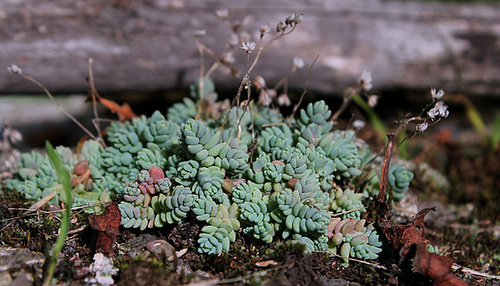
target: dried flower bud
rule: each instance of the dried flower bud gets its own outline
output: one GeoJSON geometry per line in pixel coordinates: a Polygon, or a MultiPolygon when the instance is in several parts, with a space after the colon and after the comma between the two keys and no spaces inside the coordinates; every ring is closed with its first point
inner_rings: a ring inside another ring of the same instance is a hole
{"type": "Polygon", "coordinates": [[[294,26],[302,22],[302,14],[297,14],[293,13],[285,19],[285,24],[287,25],[294,26]]]}
{"type": "Polygon", "coordinates": [[[277,25],[276,28],[276,32],[281,32],[286,29],[286,26],[288,25],[284,24],[281,20],[277,25]]]}

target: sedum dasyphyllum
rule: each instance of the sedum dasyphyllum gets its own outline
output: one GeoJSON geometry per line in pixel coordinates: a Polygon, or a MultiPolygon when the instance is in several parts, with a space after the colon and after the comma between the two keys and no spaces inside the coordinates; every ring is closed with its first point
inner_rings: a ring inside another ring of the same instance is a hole
{"type": "MultiPolygon", "coordinates": [[[[217,99],[213,83],[205,77],[201,95],[198,81],[191,89],[192,97],[174,105],[164,113],[157,111],[150,117],[142,116],[129,121],[113,123],[107,130],[108,147],[104,148],[94,141],[88,139],[77,154],[60,149],[59,153],[70,157],[65,162],[71,172],[78,161],[87,160],[89,171],[86,190],[74,186],[75,200],[92,197],[87,203],[92,204],[101,201],[105,194],[110,198],[122,200],[119,205],[123,227],[140,229],[157,228],[194,219],[202,226],[198,240],[200,253],[217,254],[228,250],[240,231],[253,241],[267,244],[281,240],[291,240],[304,243],[310,251],[332,251],[347,258],[376,259],[381,246],[374,228],[359,219],[365,210],[361,188],[353,187],[354,180],[362,174],[363,160],[368,151],[360,144],[353,131],[332,130],[331,112],[323,100],[308,104],[299,114],[298,118],[285,119],[277,109],[253,103],[243,106],[232,106],[217,99]],[[345,227],[336,227],[346,220],[345,227]]],[[[17,178],[8,182],[8,187],[23,193],[29,199],[37,200],[54,187],[52,172],[38,152],[22,155],[17,178]]],[[[396,193],[403,195],[412,177],[406,170],[395,168],[389,180],[396,193]]]]}

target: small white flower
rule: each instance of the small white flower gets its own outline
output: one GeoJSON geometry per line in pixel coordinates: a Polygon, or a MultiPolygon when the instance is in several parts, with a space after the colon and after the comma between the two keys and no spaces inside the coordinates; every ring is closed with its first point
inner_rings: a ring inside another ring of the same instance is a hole
{"type": "Polygon", "coordinates": [[[245,52],[249,54],[254,50],[256,46],[255,42],[242,42],[242,46],[239,48],[241,49],[245,51],[245,52]]]}
{"type": "Polygon", "coordinates": [[[194,32],[194,36],[197,37],[202,37],[206,35],[206,31],[204,30],[197,30],[194,32]]]}
{"type": "Polygon", "coordinates": [[[264,78],[263,77],[258,75],[259,76],[255,76],[253,80],[253,84],[257,89],[261,89],[266,87],[266,83],[264,78]]]}
{"type": "Polygon", "coordinates": [[[252,37],[251,36],[248,32],[244,31],[243,31],[239,33],[239,40],[242,42],[250,42],[252,37]]]}
{"type": "Polygon", "coordinates": [[[305,64],[303,59],[299,57],[294,57],[293,60],[293,69],[295,70],[299,70],[303,68],[305,64]]]}
{"type": "Polygon", "coordinates": [[[367,91],[369,91],[372,87],[372,81],[371,72],[364,70],[361,75],[359,79],[359,83],[361,87],[362,88],[367,91]]]}
{"type": "Polygon", "coordinates": [[[235,60],[234,56],[232,52],[227,52],[223,53],[220,59],[222,63],[229,65],[233,64],[235,61],[235,60]]]}
{"type": "Polygon", "coordinates": [[[353,125],[354,128],[357,129],[361,129],[365,126],[365,122],[362,120],[354,120],[353,125]]]}
{"type": "Polygon", "coordinates": [[[265,35],[269,33],[270,33],[271,28],[268,24],[265,24],[261,25],[261,26],[259,30],[260,36],[261,38],[265,35]]]}
{"type": "Polygon", "coordinates": [[[280,95],[277,100],[279,105],[282,106],[290,106],[291,104],[291,102],[288,96],[288,95],[283,93],[283,94],[280,95]]]}
{"type": "Polygon", "coordinates": [[[449,115],[448,106],[443,103],[445,102],[441,101],[438,101],[433,108],[428,111],[427,113],[430,118],[434,120],[436,117],[440,117],[445,118],[449,115]]]}
{"type": "Polygon", "coordinates": [[[259,97],[259,103],[264,106],[268,106],[272,103],[273,97],[277,96],[276,95],[276,93],[273,89],[269,90],[262,89],[260,92],[259,97]]]}
{"type": "Polygon", "coordinates": [[[229,43],[231,47],[236,47],[239,43],[239,36],[236,34],[232,34],[228,39],[228,43],[229,43]]]}
{"type": "Polygon", "coordinates": [[[293,13],[285,19],[285,24],[290,25],[296,25],[302,22],[303,16],[302,14],[297,14],[293,13]]]}
{"type": "Polygon", "coordinates": [[[220,9],[216,10],[216,16],[221,19],[224,20],[226,20],[227,19],[229,15],[229,11],[226,9],[220,9]]]}
{"type": "Polygon", "coordinates": [[[438,91],[437,92],[435,88],[431,88],[431,93],[432,97],[434,100],[438,100],[442,98],[444,96],[445,92],[441,89],[438,91]]]}
{"type": "Polygon", "coordinates": [[[16,65],[13,65],[7,68],[10,73],[16,75],[22,74],[22,70],[16,65]]]}
{"type": "Polygon", "coordinates": [[[428,123],[424,122],[416,125],[416,130],[417,132],[421,132],[425,131],[428,127],[429,126],[428,123]]]}
{"type": "Polygon", "coordinates": [[[373,108],[374,107],[377,105],[378,101],[378,96],[376,95],[370,95],[368,98],[368,105],[373,108]]]}

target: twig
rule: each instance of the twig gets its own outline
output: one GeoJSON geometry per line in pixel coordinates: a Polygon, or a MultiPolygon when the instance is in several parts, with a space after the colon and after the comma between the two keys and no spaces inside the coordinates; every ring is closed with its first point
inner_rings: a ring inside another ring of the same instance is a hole
{"type": "Polygon", "coordinates": [[[308,66],[308,73],[305,84],[304,89],[297,104],[295,105],[291,115],[290,114],[290,118],[294,118],[295,114],[299,107],[304,97],[307,92],[307,90],[312,72],[312,68],[319,57],[319,55],[317,55],[313,61],[312,64],[308,66]]]}
{"type": "Polygon", "coordinates": [[[50,194],[44,197],[31,206],[30,208],[23,213],[23,217],[31,212],[35,211],[53,198],[57,192],[58,191],[55,191],[50,194]]]}
{"type": "Polygon", "coordinates": [[[345,110],[351,101],[354,94],[356,94],[356,91],[352,88],[350,88],[345,91],[342,104],[338,110],[330,117],[329,121],[335,121],[345,110]]]}
{"type": "Polygon", "coordinates": [[[460,271],[464,273],[473,275],[483,277],[490,279],[500,280],[500,275],[494,275],[478,271],[465,267],[462,266],[455,263],[452,265],[452,269],[456,271],[460,271]]]}
{"type": "Polygon", "coordinates": [[[356,208],[348,211],[344,211],[342,212],[333,214],[332,217],[335,217],[339,216],[353,212],[360,210],[361,210],[365,207],[358,207],[360,208],[356,208]]]}
{"type": "Polygon", "coordinates": [[[387,186],[387,179],[390,163],[390,161],[392,157],[392,153],[394,146],[395,135],[396,134],[392,133],[391,134],[387,134],[388,140],[388,141],[384,158],[380,183],[379,190],[379,195],[377,201],[380,203],[385,203],[385,199],[387,186]]]}
{"type": "Polygon", "coordinates": [[[261,127],[266,128],[264,127],[276,126],[280,126],[284,124],[281,122],[277,122],[276,123],[272,123],[262,124],[261,127]]]}
{"type": "Polygon", "coordinates": [[[100,97],[95,87],[94,80],[93,71],[92,67],[93,59],[89,57],[89,85],[91,89],[91,93],[93,105],[94,118],[92,121],[97,131],[99,140],[98,141],[102,147],[106,147],[104,139],[102,138],[102,134],[100,128],[98,112],[97,107],[97,98],[101,98],[100,97]]]}
{"type": "Polygon", "coordinates": [[[20,72],[15,73],[16,74],[40,87],[56,106],[69,118],[83,130],[88,136],[94,140],[98,139],[86,128],[74,117],[69,113],[57,102],[53,96],[45,86],[40,82],[30,76],[20,72]]]}
{"type": "Polygon", "coordinates": [[[384,266],[380,265],[381,264],[371,263],[366,261],[353,258],[349,257],[344,257],[340,255],[327,252],[329,255],[344,259],[347,259],[351,261],[357,262],[363,264],[369,265],[379,269],[386,270],[390,270],[384,266]]]}

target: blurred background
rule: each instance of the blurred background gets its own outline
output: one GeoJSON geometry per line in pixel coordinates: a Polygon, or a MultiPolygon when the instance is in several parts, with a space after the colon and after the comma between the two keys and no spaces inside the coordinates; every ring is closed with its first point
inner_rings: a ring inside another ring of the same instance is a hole
{"type": "MultiPolygon", "coordinates": [[[[308,67],[319,56],[311,71],[307,101],[322,97],[339,99],[346,87],[354,85],[364,70],[370,71],[373,79],[373,91],[380,95],[379,113],[386,114],[388,108],[410,109],[414,101],[428,102],[430,87],[443,89],[449,94],[465,95],[485,109],[483,115],[487,117],[499,106],[500,82],[500,6],[494,1],[402,1],[360,0],[346,1],[324,0],[233,1],[159,0],[83,0],[69,1],[5,0],[0,3],[0,69],[1,119],[14,126],[37,123],[49,123],[58,118],[65,118],[55,105],[38,103],[46,98],[22,100],[19,95],[44,94],[40,87],[8,73],[7,68],[14,64],[42,83],[55,95],[62,95],[73,114],[89,114],[85,108],[91,106],[83,101],[89,88],[86,80],[89,70],[89,58],[93,58],[93,70],[96,87],[101,94],[144,107],[147,112],[179,100],[182,94],[200,73],[200,57],[194,37],[195,31],[203,30],[207,35],[199,38],[200,43],[212,50],[215,56],[221,56],[236,34],[257,41],[259,26],[269,24],[273,33],[277,24],[292,13],[301,14],[303,21],[293,33],[273,43],[264,51],[252,75],[261,75],[270,87],[288,75],[289,95],[292,99],[304,89],[308,68],[292,73],[293,57],[300,57],[308,67]],[[227,9],[227,17],[217,17],[216,10],[227,9]]],[[[238,37],[233,52],[233,76],[228,72],[215,72],[212,77],[220,94],[234,97],[245,68],[246,53],[238,49],[238,37]]],[[[215,60],[205,52],[205,67],[209,67],[215,60]]]]}

